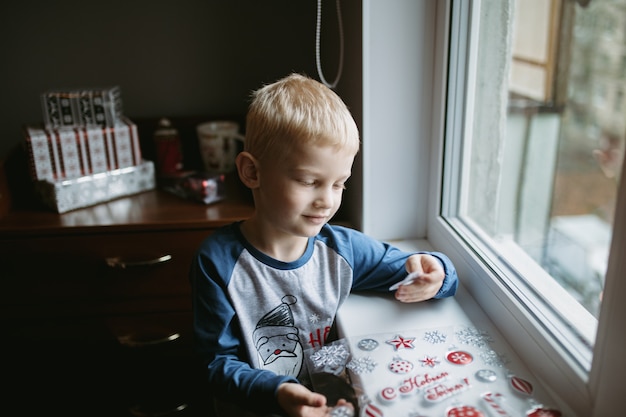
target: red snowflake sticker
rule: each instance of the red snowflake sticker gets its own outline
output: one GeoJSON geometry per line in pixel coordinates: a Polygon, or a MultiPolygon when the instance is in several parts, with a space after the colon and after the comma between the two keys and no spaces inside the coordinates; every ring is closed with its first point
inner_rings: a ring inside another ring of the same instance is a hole
{"type": "Polygon", "coordinates": [[[425,367],[427,366],[432,368],[439,364],[441,362],[435,357],[426,356],[422,359],[420,359],[420,361],[423,367],[425,367]]]}
{"type": "Polygon", "coordinates": [[[473,361],[473,356],[469,353],[465,351],[453,351],[446,354],[446,358],[450,363],[458,365],[467,365],[473,361]]]}

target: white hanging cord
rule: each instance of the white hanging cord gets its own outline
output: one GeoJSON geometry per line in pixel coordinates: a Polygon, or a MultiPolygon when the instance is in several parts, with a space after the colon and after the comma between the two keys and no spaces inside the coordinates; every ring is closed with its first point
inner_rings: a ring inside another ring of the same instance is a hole
{"type": "Polygon", "coordinates": [[[318,74],[322,83],[333,90],[337,85],[341,77],[343,68],[344,40],[340,4],[340,0],[336,0],[336,4],[339,36],[340,45],[338,69],[336,78],[333,83],[328,83],[325,78],[321,66],[320,48],[321,26],[321,17],[322,0],[317,0],[317,13],[316,36],[316,62],[318,74]]]}

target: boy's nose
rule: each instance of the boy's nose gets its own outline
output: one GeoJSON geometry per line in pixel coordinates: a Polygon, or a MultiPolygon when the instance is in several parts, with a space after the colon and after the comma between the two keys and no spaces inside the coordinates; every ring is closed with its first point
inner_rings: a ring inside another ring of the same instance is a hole
{"type": "Polygon", "coordinates": [[[321,208],[329,208],[333,206],[334,201],[334,197],[332,188],[320,188],[315,202],[316,207],[321,208]]]}

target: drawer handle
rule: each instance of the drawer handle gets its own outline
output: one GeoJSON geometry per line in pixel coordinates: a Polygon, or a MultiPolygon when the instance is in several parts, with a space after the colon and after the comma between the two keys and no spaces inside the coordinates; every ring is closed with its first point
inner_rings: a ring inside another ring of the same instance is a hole
{"type": "Polygon", "coordinates": [[[156,339],[148,340],[141,340],[133,339],[132,335],[123,336],[119,336],[118,339],[119,343],[125,346],[134,348],[139,347],[149,346],[163,344],[171,342],[180,338],[181,337],[180,333],[175,332],[165,337],[156,339]]]}
{"type": "Polygon", "coordinates": [[[166,416],[171,414],[180,412],[186,409],[188,406],[185,402],[179,405],[167,410],[153,411],[144,410],[141,406],[135,406],[131,407],[129,411],[133,416],[142,417],[159,417],[166,416]]]}
{"type": "Polygon", "coordinates": [[[123,268],[121,269],[136,267],[141,267],[154,265],[164,263],[169,261],[173,258],[171,255],[165,255],[154,259],[139,261],[126,261],[120,257],[114,257],[106,258],[106,263],[109,267],[114,268],[123,268]]]}

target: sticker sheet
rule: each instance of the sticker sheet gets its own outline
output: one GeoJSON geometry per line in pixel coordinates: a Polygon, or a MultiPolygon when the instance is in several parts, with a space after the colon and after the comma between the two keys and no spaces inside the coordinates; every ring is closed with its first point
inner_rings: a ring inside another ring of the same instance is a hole
{"type": "MultiPolygon", "coordinates": [[[[368,335],[361,337],[340,339],[321,348],[307,351],[306,357],[309,373],[314,390],[327,394],[331,392],[346,392],[344,385],[351,387],[351,393],[344,396],[354,405],[351,409],[344,407],[336,407],[333,416],[349,416],[380,417],[384,416],[405,417],[515,417],[519,416],[538,417],[561,417],[560,411],[542,403],[535,397],[535,385],[530,376],[509,368],[510,362],[487,332],[473,327],[461,326],[451,326],[446,328],[424,329],[368,335]]],[[[334,404],[335,398],[329,398],[329,403],[334,404]]]]}

